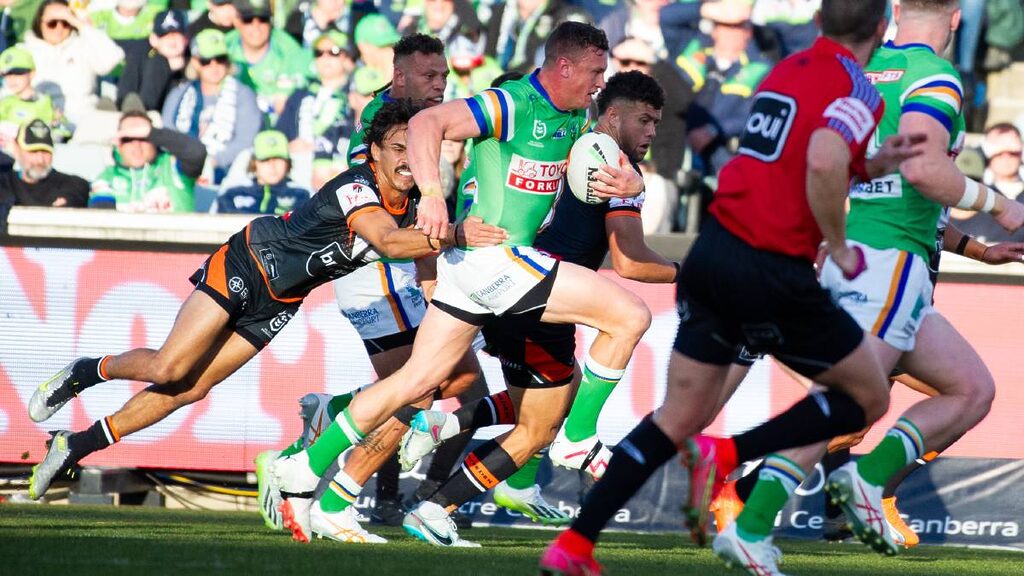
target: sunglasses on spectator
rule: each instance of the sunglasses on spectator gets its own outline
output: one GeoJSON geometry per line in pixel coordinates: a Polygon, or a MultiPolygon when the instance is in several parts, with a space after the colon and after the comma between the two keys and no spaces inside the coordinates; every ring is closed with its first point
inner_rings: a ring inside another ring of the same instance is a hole
{"type": "Polygon", "coordinates": [[[212,63],[217,63],[223,65],[227,65],[229,61],[228,56],[217,56],[210,58],[203,58],[201,57],[197,59],[200,65],[204,67],[212,63]]]}
{"type": "Polygon", "coordinates": [[[119,141],[120,144],[125,145],[136,142],[144,142],[149,141],[145,138],[129,137],[122,137],[119,141]]]}
{"type": "Polygon", "coordinates": [[[334,46],[328,49],[314,49],[313,52],[315,58],[319,58],[325,55],[328,55],[336,57],[344,53],[345,51],[344,49],[338,46],[334,46]]]}
{"type": "Polygon", "coordinates": [[[256,15],[249,15],[241,17],[241,21],[246,25],[254,23],[266,24],[270,22],[268,18],[264,16],[256,15]]]}
{"type": "Polygon", "coordinates": [[[1008,156],[1017,158],[1021,158],[1022,154],[1022,150],[1018,149],[1019,150],[1008,150],[1002,151],[993,155],[993,159],[1001,156],[1008,156]]]}
{"type": "Polygon", "coordinates": [[[626,58],[615,58],[616,62],[623,67],[644,66],[648,66],[652,65],[649,62],[638,60],[626,58]]]}
{"type": "Polygon", "coordinates": [[[67,29],[71,29],[73,27],[65,20],[56,19],[52,20],[48,20],[43,23],[46,28],[53,30],[59,27],[67,29]]]}

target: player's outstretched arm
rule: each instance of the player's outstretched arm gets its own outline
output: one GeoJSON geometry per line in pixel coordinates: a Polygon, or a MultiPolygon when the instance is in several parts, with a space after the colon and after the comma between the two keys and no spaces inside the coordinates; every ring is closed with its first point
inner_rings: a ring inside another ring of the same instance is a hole
{"type": "Polygon", "coordinates": [[[617,274],[622,278],[651,283],[667,283],[675,281],[678,271],[678,264],[665,258],[646,245],[641,218],[636,214],[630,213],[623,216],[606,217],[606,231],[612,263],[617,274]]]}
{"type": "Polygon", "coordinates": [[[827,244],[830,255],[847,278],[855,278],[864,268],[863,254],[859,251],[850,249],[846,242],[846,200],[849,188],[849,169],[851,154],[849,146],[839,133],[829,128],[820,128],[811,135],[807,156],[806,192],[809,206],[827,244]]]}
{"type": "Polygon", "coordinates": [[[900,171],[905,179],[925,196],[942,204],[972,211],[988,212],[1005,229],[1012,232],[1024,225],[1024,205],[1010,200],[992,188],[964,176],[948,153],[949,132],[938,120],[927,114],[919,112],[906,112],[901,117],[899,131],[904,134],[926,134],[926,141],[919,145],[923,152],[901,163],[900,171]]]}
{"type": "Polygon", "coordinates": [[[964,233],[950,222],[945,229],[943,241],[943,249],[987,264],[996,265],[1016,262],[1019,263],[1024,262],[1024,243],[1018,242],[1004,242],[989,246],[964,233]]]}
{"type": "Polygon", "coordinates": [[[461,99],[419,111],[409,122],[407,136],[407,146],[409,167],[422,195],[417,211],[417,225],[425,235],[435,239],[443,238],[447,230],[448,219],[439,170],[441,141],[445,139],[459,141],[480,135],[480,129],[468,105],[461,99]]]}

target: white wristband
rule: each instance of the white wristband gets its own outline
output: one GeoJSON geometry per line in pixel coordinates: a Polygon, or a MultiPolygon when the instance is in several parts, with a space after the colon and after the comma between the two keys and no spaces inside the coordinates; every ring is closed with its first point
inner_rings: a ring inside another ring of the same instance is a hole
{"type": "Polygon", "coordinates": [[[987,197],[985,198],[985,202],[980,211],[987,213],[991,213],[995,206],[996,202],[996,192],[985,185],[985,192],[987,193],[987,197]]]}
{"type": "Polygon", "coordinates": [[[965,176],[965,189],[963,195],[955,207],[967,210],[975,210],[974,206],[981,192],[979,184],[974,180],[965,176]]]}

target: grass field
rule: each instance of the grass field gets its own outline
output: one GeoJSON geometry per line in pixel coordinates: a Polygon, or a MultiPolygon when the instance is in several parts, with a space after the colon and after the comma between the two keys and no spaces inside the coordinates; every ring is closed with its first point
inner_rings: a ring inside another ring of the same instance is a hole
{"type": "MultiPolygon", "coordinates": [[[[188,511],[126,507],[43,506],[0,504],[0,573],[21,576],[35,574],[80,576],[95,575],[207,574],[288,575],[429,575],[536,574],[536,563],[542,549],[555,534],[551,531],[475,528],[464,533],[466,538],[483,543],[483,549],[440,549],[412,540],[393,527],[377,531],[393,542],[377,546],[345,545],[319,540],[306,547],[293,542],[282,533],[267,531],[256,514],[188,511]]],[[[784,541],[780,544],[786,555],[783,569],[795,575],[922,575],[979,576],[1024,575],[1024,554],[923,546],[894,559],[875,556],[861,546],[784,541]]],[[[710,552],[684,543],[682,534],[658,535],[610,534],[603,540],[597,556],[611,576],[740,574],[726,570],[710,552]]]]}

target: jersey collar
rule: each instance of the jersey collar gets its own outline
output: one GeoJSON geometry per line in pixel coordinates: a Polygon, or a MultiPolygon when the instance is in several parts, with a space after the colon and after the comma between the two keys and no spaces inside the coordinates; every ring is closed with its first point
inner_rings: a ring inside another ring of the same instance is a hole
{"type": "Polygon", "coordinates": [[[904,50],[918,48],[922,48],[934,54],[935,53],[931,46],[921,43],[911,43],[900,45],[896,45],[892,40],[885,42],[884,46],[885,48],[897,50],[904,50]]]}
{"type": "Polygon", "coordinates": [[[540,68],[534,70],[534,72],[530,74],[529,81],[536,91],[540,93],[545,100],[557,111],[560,113],[568,113],[568,111],[558,108],[551,99],[549,95],[539,80],[538,75],[540,68]]]}
{"type": "Polygon", "coordinates": [[[836,41],[824,36],[820,36],[812,46],[811,50],[828,54],[833,54],[843,56],[852,60],[856,61],[856,57],[854,55],[848,48],[836,41]]]}

